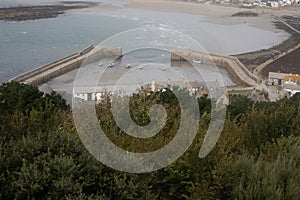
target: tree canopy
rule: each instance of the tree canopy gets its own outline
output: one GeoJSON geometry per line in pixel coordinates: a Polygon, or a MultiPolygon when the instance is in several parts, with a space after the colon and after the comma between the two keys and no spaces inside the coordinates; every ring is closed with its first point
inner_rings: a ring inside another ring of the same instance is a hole
{"type": "MultiPolygon", "coordinates": [[[[160,170],[145,174],[134,174],[117,171],[104,165],[97,160],[87,151],[77,135],[69,107],[59,94],[54,93],[46,95],[38,91],[36,87],[13,82],[0,85],[0,199],[173,199],[281,199],[296,200],[300,199],[300,106],[299,102],[300,96],[296,95],[290,99],[283,99],[277,102],[269,102],[255,103],[243,96],[231,96],[224,127],[220,138],[214,149],[205,158],[199,159],[198,154],[208,127],[212,102],[207,96],[198,97],[198,103],[201,114],[197,136],[188,151],[175,162],[160,170]]],[[[166,125],[158,135],[147,141],[132,138],[123,133],[116,124],[111,112],[111,104],[109,98],[96,106],[99,122],[104,129],[107,136],[122,148],[137,152],[154,150],[170,142],[176,133],[180,122],[180,112],[179,105],[170,89],[166,93],[158,92],[141,93],[130,97],[130,113],[133,120],[141,125],[149,123],[149,106],[159,103],[164,106],[168,114],[168,119],[166,125]]]]}

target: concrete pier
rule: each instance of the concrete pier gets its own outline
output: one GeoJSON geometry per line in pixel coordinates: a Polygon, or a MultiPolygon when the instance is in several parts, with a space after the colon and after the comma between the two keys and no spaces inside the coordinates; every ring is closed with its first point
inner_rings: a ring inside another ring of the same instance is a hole
{"type": "Polygon", "coordinates": [[[39,67],[30,71],[24,73],[9,80],[10,81],[15,81],[27,84],[40,85],[61,75],[78,68],[81,66],[83,61],[88,62],[92,62],[102,57],[118,57],[122,56],[122,49],[117,47],[103,47],[91,45],[86,48],[82,50],[70,55],[66,57],[45,65],[39,67]]]}
{"type": "MultiPolygon", "coordinates": [[[[115,60],[122,57],[122,48],[118,47],[106,47],[90,45],[86,48],[82,50],[56,61],[37,68],[33,70],[29,71],[11,79],[8,81],[15,81],[25,83],[25,84],[40,85],[49,81],[68,72],[78,68],[83,64],[91,63],[104,58],[109,58],[115,60]]],[[[198,64],[201,68],[201,63],[206,64],[212,64],[226,69],[230,77],[237,85],[242,86],[253,86],[251,87],[257,86],[258,78],[247,69],[236,57],[219,55],[213,54],[208,54],[203,52],[193,51],[177,51],[175,50],[171,52],[171,66],[175,65],[179,62],[188,62],[192,63],[198,60],[197,66],[198,64]]]]}
{"type": "Polygon", "coordinates": [[[210,64],[215,65],[219,67],[225,68],[231,78],[236,84],[246,86],[253,86],[257,85],[258,79],[255,75],[250,72],[236,57],[219,55],[215,54],[211,54],[195,51],[177,51],[175,50],[171,52],[171,63],[180,62],[188,62],[193,63],[193,60],[198,60],[202,62],[200,63],[206,64],[210,64]]]}

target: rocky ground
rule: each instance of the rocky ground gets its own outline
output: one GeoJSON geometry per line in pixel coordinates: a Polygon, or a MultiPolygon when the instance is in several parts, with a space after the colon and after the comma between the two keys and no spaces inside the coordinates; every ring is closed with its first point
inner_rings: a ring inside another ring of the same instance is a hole
{"type": "Polygon", "coordinates": [[[259,15],[255,12],[249,11],[242,11],[238,12],[232,15],[232,17],[256,17],[259,15]]]}
{"type": "Polygon", "coordinates": [[[269,72],[278,72],[287,73],[300,74],[300,48],[298,48],[298,49],[287,55],[275,61],[264,68],[261,73],[263,77],[267,77],[269,72]]]}
{"type": "MultiPolygon", "coordinates": [[[[275,57],[281,53],[295,46],[300,43],[300,34],[296,33],[284,25],[283,23],[279,22],[275,22],[276,26],[281,29],[285,30],[291,34],[291,37],[282,43],[273,47],[269,49],[262,50],[255,52],[251,52],[243,54],[235,55],[248,69],[252,71],[260,64],[273,57],[275,57]]],[[[290,54],[296,56],[294,59],[292,56],[288,56],[290,60],[285,60],[289,63],[291,59],[291,66],[292,65],[296,64],[292,60],[298,60],[298,64],[300,55],[296,54],[300,52],[290,54]]],[[[296,22],[295,17],[286,17],[282,18],[291,25],[296,28],[300,28],[291,22],[293,21],[296,22]]],[[[264,71],[263,75],[265,75],[267,69],[267,71],[270,71],[275,70],[275,67],[271,64],[274,67],[270,68],[268,65],[264,71]]],[[[282,58],[278,60],[283,60],[286,56],[282,58]]],[[[276,71],[280,70],[279,67],[276,71]]],[[[300,20],[300,17],[297,19],[300,20]]]]}
{"type": "Polygon", "coordinates": [[[32,20],[48,18],[54,18],[61,14],[63,14],[66,10],[77,9],[85,8],[90,7],[95,5],[91,3],[87,3],[69,2],[61,5],[55,5],[33,6],[20,6],[16,7],[0,8],[0,20],[11,21],[19,21],[32,20]]]}

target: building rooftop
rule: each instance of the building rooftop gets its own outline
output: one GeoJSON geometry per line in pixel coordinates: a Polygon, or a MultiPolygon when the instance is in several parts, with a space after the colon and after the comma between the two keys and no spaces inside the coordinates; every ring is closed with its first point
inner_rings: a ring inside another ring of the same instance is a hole
{"type": "Polygon", "coordinates": [[[284,81],[300,81],[300,76],[298,75],[288,75],[290,76],[285,76],[284,79],[284,81]]]}
{"type": "Polygon", "coordinates": [[[284,79],[284,77],[293,75],[294,74],[287,73],[273,72],[269,72],[269,78],[274,79],[284,79]]]}

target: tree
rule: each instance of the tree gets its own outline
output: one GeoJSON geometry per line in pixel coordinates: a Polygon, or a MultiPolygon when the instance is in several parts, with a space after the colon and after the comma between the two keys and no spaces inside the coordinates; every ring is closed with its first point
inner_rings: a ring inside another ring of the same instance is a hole
{"type": "Polygon", "coordinates": [[[0,139],[4,139],[8,137],[18,137],[32,131],[36,132],[36,130],[46,130],[50,127],[55,127],[63,125],[63,120],[69,121],[69,117],[65,114],[69,111],[69,106],[67,105],[65,100],[58,94],[54,92],[50,94],[45,94],[42,92],[40,92],[36,86],[28,85],[16,82],[8,82],[10,83],[5,83],[0,86],[0,139]]]}
{"type": "Polygon", "coordinates": [[[68,109],[66,102],[60,95],[54,92],[50,94],[45,94],[39,90],[36,86],[23,84],[24,83],[12,82],[4,83],[0,86],[0,110],[1,114],[5,114],[12,113],[16,111],[27,113],[34,109],[44,108],[48,104],[52,104],[53,108],[58,109],[68,109]]]}
{"type": "Polygon", "coordinates": [[[254,103],[252,100],[245,96],[239,95],[232,95],[229,100],[230,100],[229,104],[227,107],[227,112],[229,116],[234,118],[243,115],[249,111],[254,103]]]}

